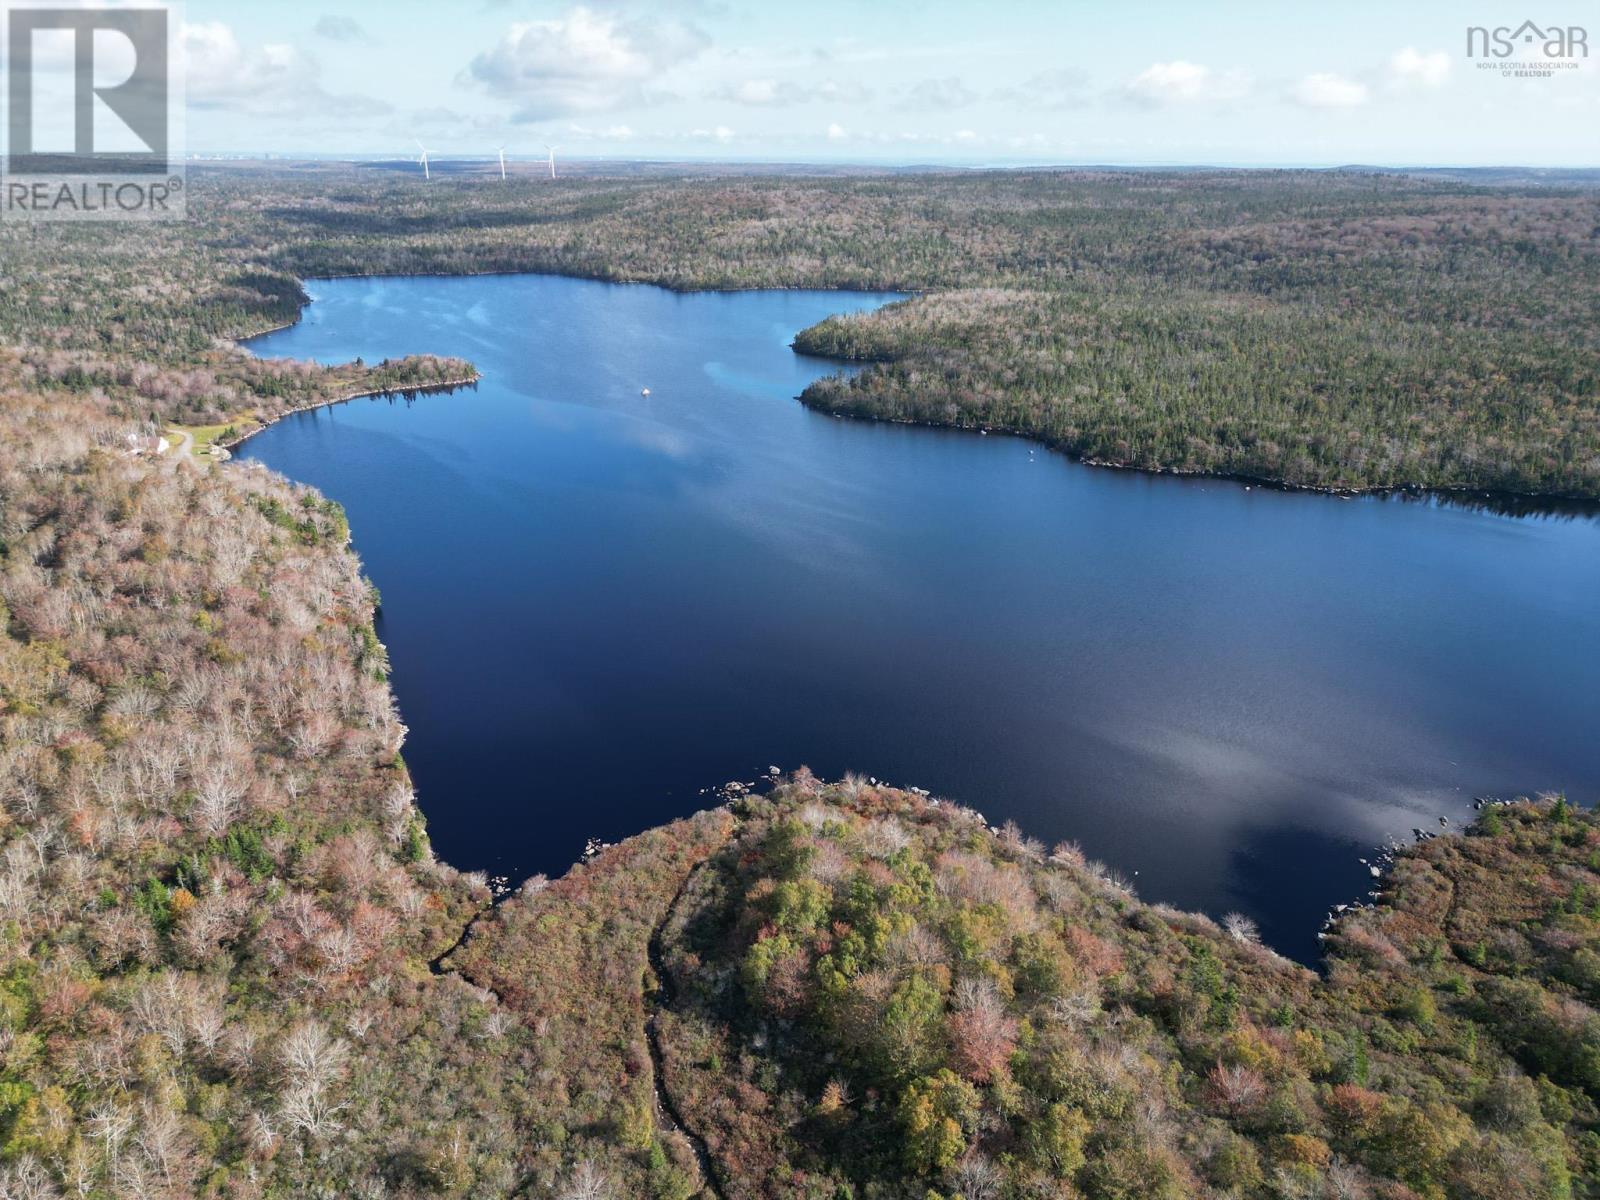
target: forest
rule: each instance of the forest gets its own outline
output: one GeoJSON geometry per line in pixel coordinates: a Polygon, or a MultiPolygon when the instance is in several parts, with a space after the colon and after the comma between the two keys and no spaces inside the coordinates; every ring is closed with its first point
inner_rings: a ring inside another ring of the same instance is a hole
{"type": "Polygon", "coordinates": [[[969,810],[853,780],[827,786],[801,773],[772,797],[740,806],[737,837],[695,871],[662,932],[666,1002],[658,1022],[666,1084],[683,1116],[712,1149],[723,1195],[745,1197],[1091,1197],[1097,1200],[1179,1200],[1191,1196],[1476,1197],[1591,1196],[1600,1172],[1595,1103],[1600,1096],[1600,1021],[1595,1018],[1600,825],[1559,798],[1495,808],[1465,836],[1424,841],[1402,856],[1373,906],[1356,906],[1331,926],[1322,977],[1260,945],[1246,917],[1211,918],[1139,903],[1126,884],[1067,844],[1047,850],[1011,826],[996,831],[969,810]]]}
{"type": "Polygon", "coordinates": [[[817,408],[861,417],[1015,431],[1092,461],[1161,470],[1229,474],[1316,488],[1431,487],[1597,497],[1600,485],[1600,189],[1500,188],[1354,172],[995,173],[824,179],[719,178],[677,181],[516,181],[507,190],[469,178],[430,193],[405,178],[344,188],[296,183],[292,202],[269,210],[240,235],[275,251],[276,265],[299,276],[375,271],[541,270],[686,288],[792,286],[892,289],[915,294],[903,305],[805,330],[796,349],[872,363],[864,373],[814,386],[803,399],[817,408]]]}
{"type": "Polygon", "coordinates": [[[1555,795],[1488,807],[1472,829],[1420,841],[1328,928],[1320,973],[1276,956],[1243,920],[1152,906],[1069,844],[1048,849],[961,806],[860,780],[793,776],[595,853],[558,880],[522,880],[510,896],[434,858],[403,756],[404,729],[344,512],[321,495],[244,464],[129,453],[128,437],[180,426],[247,430],[296,407],[470,380],[471,364],[424,357],[334,366],[251,359],[233,341],[297,318],[307,275],[355,271],[536,269],[691,286],[827,285],[905,289],[913,298],[870,319],[823,322],[800,347],[876,364],[806,400],[861,415],[1024,430],[1084,456],[1170,469],[1230,470],[1314,486],[1417,485],[1596,494],[1594,196],[1353,174],[1023,175],[529,181],[441,180],[438,186],[357,171],[195,174],[189,224],[127,229],[0,226],[0,1197],[459,1197],[1000,1200],[1577,1198],[1600,1196],[1600,817],[1555,795]]]}
{"type": "Polygon", "coordinates": [[[140,230],[44,227],[2,233],[9,282],[0,293],[0,336],[35,353],[126,349],[201,373],[183,381],[188,405],[213,411],[248,401],[205,378],[205,369],[240,370],[216,341],[292,321],[303,299],[298,279],[348,274],[542,271],[679,288],[816,287],[905,291],[905,303],[802,331],[796,349],[866,363],[867,371],[813,385],[803,400],[818,409],[859,417],[1018,432],[1095,463],[1230,475],[1323,489],[1434,488],[1594,499],[1600,496],[1600,189],[1515,183],[1486,187],[1452,178],[1361,172],[995,172],[826,175],[582,176],[559,180],[458,175],[428,181],[370,165],[337,169],[196,170],[189,222],[140,230]]]}

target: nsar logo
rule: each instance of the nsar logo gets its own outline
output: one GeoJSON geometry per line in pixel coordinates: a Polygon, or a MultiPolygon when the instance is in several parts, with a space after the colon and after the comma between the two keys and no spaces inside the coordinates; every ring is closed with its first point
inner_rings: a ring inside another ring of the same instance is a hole
{"type": "Polygon", "coordinates": [[[1467,53],[1480,69],[1498,70],[1505,77],[1532,78],[1549,78],[1565,71],[1576,70],[1580,61],[1589,56],[1588,31],[1584,26],[1549,24],[1542,27],[1529,19],[1516,26],[1475,26],[1467,28],[1467,53]]]}

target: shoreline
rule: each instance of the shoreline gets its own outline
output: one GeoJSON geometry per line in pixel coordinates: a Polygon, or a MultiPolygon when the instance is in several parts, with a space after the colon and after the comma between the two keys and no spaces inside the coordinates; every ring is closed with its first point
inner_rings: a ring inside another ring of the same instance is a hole
{"type": "MultiPolygon", "coordinates": [[[[435,279],[543,276],[630,287],[653,287],[682,296],[707,295],[735,295],[761,291],[869,294],[893,293],[899,297],[894,303],[932,293],[923,288],[848,284],[823,285],[763,285],[708,287],[685,286],[641,278],[617,278],[596,274],[554,270],[510,269],[489,269],[457,272],[441,271],[407,271],[388,273],[369,273],[357,272],[295,276],[299,282],[327,281],[331,282],[360,279],[435,279]]],[[[289,327],[297,321],[236,340],[244,340],[289,327]]]]}
{"type": "MultiPolygon", "coordinates": [[[[1184,479],[1216,479],[1292,493],[1303,493],[1339,499],[1376,498],[1435,498],[1446,502],[1475,500],[1508,516],[1542,515],[1535,512],[1517,513],[1513,508],[1546,509],[1545,515],[1560,515],[1563,508],[1578,510],[1564,515],[1600,517],[1600,498],[1564,492],[1529,492],[1464,484],[1446,485],[1399,484],[1340,486],[1294,483],[1286,480],[1235,472],[1146,465],[1089,457],[1062,446],[1037,433],[1005,427],[961,425],[909,418],[864,416],[823,407],[806,400],[803,393],[796,399],[812,412],[869,424],[898,425],[969,434],[995,434],[1023,439],[1084,466],[1184,479]]],[[[904,300],[931,293],[918,289],[840,285],[829,287],[802,286],[694,288],[641,279],[621,279],[552,270],[494,270],[466,272],[414,271],[391,273],[347,273],[295,276],[303,291],[299,313],[290,321],[227,339],[237,349],[250,352],[243,343],[298,325],[312,300],[303,287],[309,281],[481,278],[487,277],[533,275],[625,286],[652,286],[677,295],[730,294],[761,291],[830,291],[857,294],[894,293],[904,300]]],[[[886,360],[844,358],[796,349],[792,340],[789,347],[797,354],[862,369],[886,360]]],[[[306,411],[344,400],[386,393],[382,388],[291,410],[306,411]]],[[[464,381],[408,391],[444,391],[466,385],[464,381]]],[[[259,432],[260,428],[229,443],[215,442],[227,450],[259,432]]],[[[260,427],[265,428],[287,412],[260,427]]]]}
{"type": "MultiPolygon", "coordinates": [[[[1547,516],[1570,508],[1568,515],[1600,518],[1600,498],[1568,493],[1526,492],[1469,485],[1426,485],[1413,483],[1340,486],[1298,483],[1240,472],[1146,465],[1087,456],[1032,432],[1011,427],[956,424],[905,417],[879,417],[832,409],[807,400],[803,394],[798,401],[812,413],[865,424],[908,427],[957,434],[1015,438],[1063,456],[1076,465],[1150,476],[1189,480],[1212,479],[1287,493],[1315,495],[1344,500],[1365,498],[1434,499],[1458,504],[1470,500],[1482,501],[1481,507],[1509,510],[1514,506],[1546,510],[1547,516]]],[[[805,355],[854,366],[870,366],[870,361],[832,358],[807,351],[805,355]]],[[[1505,511],[1504,515],[1537,515],[1534,511],[1523,514],[1505,511]]]]}
{"type": "Polygon", "coordinates": [[[291,407],[252,428],[231,438],[216,438],[211,445],[229,452],[289,416],[348,402],[355,399],[388,396],[413,396],[454,391],[477,384],[484,376],[475,370],[472,376],[440,381],[412,387],[388,387],[372,388],[291,407]]]}

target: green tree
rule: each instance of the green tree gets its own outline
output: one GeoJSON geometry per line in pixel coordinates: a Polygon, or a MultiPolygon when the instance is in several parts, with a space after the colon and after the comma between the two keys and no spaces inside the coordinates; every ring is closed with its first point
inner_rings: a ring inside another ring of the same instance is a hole
{"type": "Polygon", "coordinates": [[[1086,1162],[1084,1144],[1090,1130],[1090,1122],[1082,1112],[1066,1104],[1056,1103],[1048,1106],[1037,1119],[1029,1123],[1024,1138],[1029,1157],[1038,1165],[1050,1171],[1058,1178],[1067,1178],[1076,1173],[1086,1162]]]}
{"type": "Polygon", "coordinates": [[[904,1158],[909,1168],[919,1174],[927,1174],[948,1168],[964,1153],[978,1117],[980,1105],[977,1090],[949,1069],[941,1069],[937,1074],[916,1080],[908,1087],[899,1104],[898,1117],[905,1136],[904,1158]]]}

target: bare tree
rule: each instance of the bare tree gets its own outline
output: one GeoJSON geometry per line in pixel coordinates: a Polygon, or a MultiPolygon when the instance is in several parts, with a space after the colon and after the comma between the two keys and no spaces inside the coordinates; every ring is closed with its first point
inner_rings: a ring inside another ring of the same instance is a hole
{"type": "Polygon", "coordinates": [[[246,785],[232,767],[226,764],[214,764],[203,772],[198,781],[194,818],[196,825],[208,836],[217,837],[224,833],[239,816],[246,785]]]}
{"type": "Polygon", "coordinates": [[[226,1017],[221,999],[213,994],[195,998],[189,1013],[189,1032],[195,1043],[208,1055],[213,1054],[221,1040],[226,1026],[226,1017]]]}
{"type": "Polygon", "coordinates": [[[1085,984],[1071,994],[1056,998],[1051,1004],[1050,1015],[1055,1019],[1070,1026],[1081,1027],[1092,1023],[1101,1013],[1101,1002],[1096,990],[1092,984],[1085,984]]]}
{"type": "Polygon", "coordinates": [[[24,1155],[15,1163],[0,1171],[0,1196],[8,1200],[55,1200],[61,1194],[44,1165],[31,1155],[24,1155]]]}
{"type": "Polygon", "coordinates": [[[298,756],[307,760],[316,759],[327,753],[339,733],[339,726],[335,719],[321,710],[308,713],[290,735],[290,744],[298,756]]]}
{"type": "Polygon", "coordinates": [[[295,1025],[284,1038],[280,1051],[280,1058],[285,1070],[286,1086],[279,1098],[279,1114],[288,1129],[317,1138],[340,1129],[337,1116],[347,1105],[333,1099],[330,1093],[332,1083],[342,1070],[348,1053],[347,1045],[314,1020],[304,1020],[295,1025]]]}
{"type": "Polygon", "coordinates": [[[568,1179],[557,1193],[557,1200],[612,1200],[613,1194],[608,1178],[589,1159],[577,1163],[568,1179]]]}
{"type": "Polygon", "coordinates": [[[90,1134],[104,1145],[107,1157],[113,1159],[117,1157],[123,1142],[135,1126],[134,1112],[109,1100],[97,1106],[91,1113],[88,1123],[90,1134]]]}
{"type": "Polygon", "coordinates": [[[873,857],[883,859],[890,858],[910,844],[910,834],[893,816],[870,820],[862,830],[862,844],[865,851],[873,857]]]}
{"type": "Polygon", "coordinates": [[[1267,1085],[1259,1073],[1243,1065],[1224,1066],[1219,1061],[1207,1075],[1207,1091],[1213,1103],[1225,1109],[1231,1117],[1236,1118],[1256,1109],[1266,1097],[1267,1085]]]}
{"type": "Polygon", "coordinates": [[[962,1200],[995,1200],[1005,1182],[1003,1174],[990,1159],[981,1154],[973,1154],[954,1168],[952,1173],[962,1200]]]}
{"type": "Polygon", "coordinates": [[[1259,930],[1255,921],[1242,913],[1232,912],[1223,917],[1223,926],[1230,937],[1239,942],[1254,945],[1260,942],[1259,930]]]}
{"type": "Polygon", "coordinates": [[[1336,1159],[1329,1168],[1324,1194],[1327,1200],[1366,1200],[1371,1194],[1360,1170],[1336,1159]]]}
{"type": "Polygon", "coordinates": [[[496,1040],[502,1038],[514,1028],[516,1021],[505,1009],[495,1008],[486,1016],[481,1028],[481,1036],[487,1039],[496,1040]]]}
{"type": "Polygon", "coordinates": [[[339,925],[322,931],[315,939],[315,946],[323,965],[323,975],[329,978],[337,978],[348,974],[363,958],[361,943],[351,927],[339,925]]]}
{"type": "Polygon", "coordinates": [[[322,1086],[307,1082],[293,1085],[279,1097],[279,1115],[290,1130],[303,1133],[312,1138],[321,1138],[342,1128],[336,1117],[347,1105],[332,1100],[322,1086]]]}
{"type": "Polygon", "coordinates": [[[343,1041],[328,1033],[319,1021],[308,1019],[297,1023],[284,1038],[280,1051],[280,1058],[290,1079],[297,1082],[311,1080],[327,1084],[342,1071],[349,1050],[343,1041]]]}
{"type": "Polygon", "coordinates": [[[169,1108],[155,1100],[147,1099],[142,1107],[140,1127],[135,1140],[146,1158],[170,1190],[185,1182],[188,1150],[180,1118],[169,1108]]]}
{"type": "Polygon", "coordinates": [[[182,1056],[186,1044],[188,1033],[186,1017],[189,1008],[188,998],[180,989],[176,979],[171,973],[163,972],[138,988],[129,1002],[129,1010],[137,1023],[147,1031],[160,1035],[174,1056],[182,1056]]]}
{"type": "Polygon", "coordinates": [[[277,1134],[268,1118],[261,1113],[252,1111],[245,1122],[245,1138],[253,1153],[263,1157],[270,1156],[277,1144],[277,1134]]]}

